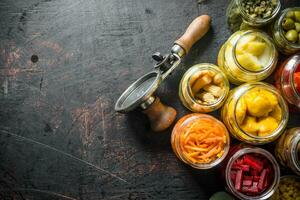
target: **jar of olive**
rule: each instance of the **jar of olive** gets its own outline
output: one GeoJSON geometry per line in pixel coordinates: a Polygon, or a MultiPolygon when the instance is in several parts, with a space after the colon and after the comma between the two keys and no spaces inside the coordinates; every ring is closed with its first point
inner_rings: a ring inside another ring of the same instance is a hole
{"type": "Polygon", "coordinates": [[[227,8],[226,14],[229,27],[233,32],[242,29],[246,26],[261,27],[269,23],[276,17],[280,10],[281,5],[279,0],[231,0],[227,8]]]}
{"type": "Polygon", "coordinates": [[[293,7],[295,8],[290,8],[283,10],[280,16],[275,22],[272,28],[272,35],[275,43],[278,48],[278,50],[285,54],[292,54],[300,51],[300,7],[293,7]]]}
{"type": "Polygon", "coordinates": [[[300,175],[300,127],[296,127],[298,128],[294,128],[286,130],[284,134],[283,133],[276,145],[275,151],[275,155],[279,161],[282,165],[289,168],[295,173],[299,175],[300,175]]]}

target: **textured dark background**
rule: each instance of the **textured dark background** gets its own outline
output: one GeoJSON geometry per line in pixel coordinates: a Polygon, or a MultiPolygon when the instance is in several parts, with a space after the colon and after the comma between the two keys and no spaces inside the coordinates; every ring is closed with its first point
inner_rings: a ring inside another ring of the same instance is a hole
{"type": "MultiPolygon", "coordinates": [[[[180,35],[191,20],[200,14],[208,13],[213,19],[212,28],[204,38],[196,44],[181,66],[160,88],[158,93],[162,100],[178,110],[178,118],[189,112],[183,107],[177,97],[178,83],[184,72],[194,64],[202,62],[216,63],[217,54],[220,46],[229,36],[224,15],[228,0],[207,0],[200,4],[193,0],[0,0],[0,7],[0,199],[87,199],[208,199],[211,194],[222,189],[216,170],[195,171],[179,161],[172,152],[170,144],[170,130],[160,134],[151,133],[147,119],[137,111],[126,116],[113,111],[114,103],[123,90],[134,80],[152,68],[151,54],[156,51],[169,52],[173,42],[180,35]]],[[[299,5],[299,0],[283,1],[285,7],[299,5]]],[[[290,125],[300,124],[299,115],[292,115],[290,125]]]]}

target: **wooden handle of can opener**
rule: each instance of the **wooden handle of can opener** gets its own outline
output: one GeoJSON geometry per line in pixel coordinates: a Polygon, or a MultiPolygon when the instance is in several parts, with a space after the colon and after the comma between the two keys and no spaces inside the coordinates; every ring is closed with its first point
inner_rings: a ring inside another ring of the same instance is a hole
{"type": "Polygon", "coordinates": [[[193,20],[186,30],[184,34],[178,39],[175,42],[175,44],[177,44],[180,46],[184,49],[186,54],[187,54],[192,46],[207,33],[210,27],[211,20],[210,16],[206,15],[202,15],[193,20]]]}
{"type": "Polygon", "coordinates": [[[162,131],[166,129],[172,124],[176,117],[176,110],[173,108],[165,105],[161,103],[160,99],[157,96],[156,98],[152,104],[150,105],[151,106],[142,112],[147,115],[150,121],[151,127],[153,131],[158,132],[162,131]]]}

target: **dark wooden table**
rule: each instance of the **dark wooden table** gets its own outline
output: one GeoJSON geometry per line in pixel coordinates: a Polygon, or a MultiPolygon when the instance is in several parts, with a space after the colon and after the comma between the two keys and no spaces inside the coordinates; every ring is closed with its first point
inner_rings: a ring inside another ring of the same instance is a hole
{"type": "MultiPolygon", "coordinates": [[[[153,63],[151,56],[154,51],[169,52],[173,42],[183,31],[189,22],[198,15],[206,13],[212,16],[213,21],[211,30],[201,41],[196,44],[181,66],[160,88],[158,93],[162,100],[178,110],[178,119],[189,112],[183,108],[177,96],[179,79],[187,69],[194,64],[204,62],[216,63],[217,54],[220,46],[230,35],[226,25],[225,12],[228,0],[207,0],[200,4],[193,0],[41,0],[1,0],[0,5],[0,146],[0,199],[131,199],[207,199],[215,192],[224,188],[218,179],[217,170],[194,170],[180,162],[172,152],[170,144],[170,130],[160,134],[152,133],[147,120],[141,113],[136,112],[126,115],[116,113],[113,109],[116,99],[129,84],[144,73],[151,70],[153,63]]],[[[300,124],[299,115],[292,115],[289,126],[300,124]]],[[[285,7],[299,5],[299,0],[283,1],[285,7]]]]}

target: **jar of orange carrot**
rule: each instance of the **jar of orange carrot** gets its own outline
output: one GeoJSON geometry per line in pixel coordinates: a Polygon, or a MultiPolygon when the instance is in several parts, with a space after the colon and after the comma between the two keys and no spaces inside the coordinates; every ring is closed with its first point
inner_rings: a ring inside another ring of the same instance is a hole
{"type": "Polygon", "coordinates": [[[213,167],[219,164],[226,156],[228,152],[230,143],[230,139],[229,134],[224,124],[215,118],[209,115],[205,114],[190,114],[183,117],[178,121],[173,129],[171,137],[171,142],[173,150],[176,155],[180,160],[189,165],[195,168],[200,169],[208,169],[213,167]]]}

